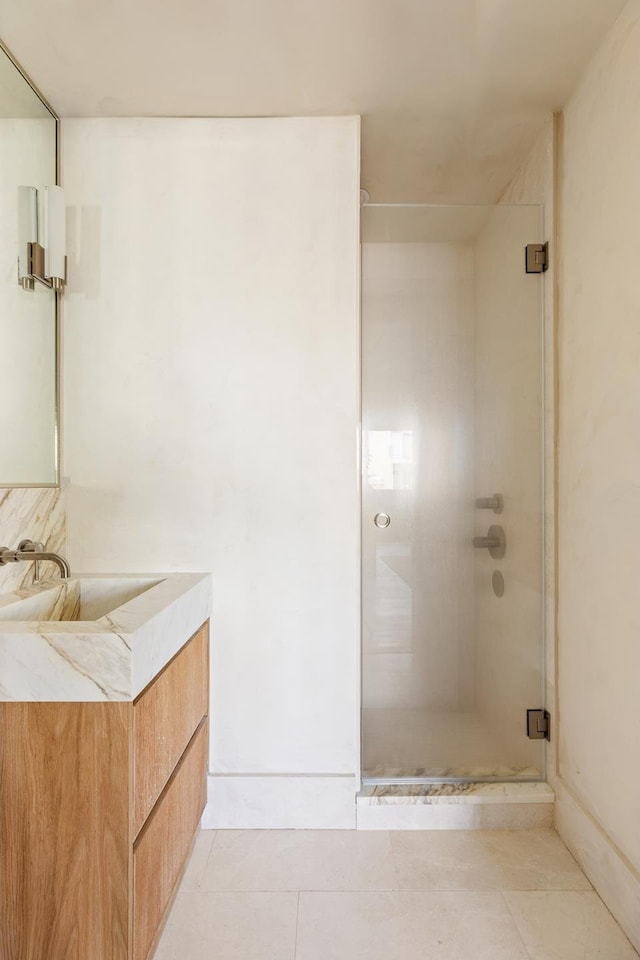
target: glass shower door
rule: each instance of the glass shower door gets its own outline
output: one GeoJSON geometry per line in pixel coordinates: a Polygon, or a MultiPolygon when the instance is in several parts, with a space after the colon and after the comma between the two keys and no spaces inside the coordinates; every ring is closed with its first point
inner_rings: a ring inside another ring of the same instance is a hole
{"type": "Polygon", "coordinates": [[[524,246],[541,240],[541,208],[534,206],[451,207],[368,205],[362,210],[362,455],[363,771],[365,779],[543,779],[544,741],[527,738],[526,710],[543,706],[543,540],[543,496],[542,279],[524,272],[524,246]]]}

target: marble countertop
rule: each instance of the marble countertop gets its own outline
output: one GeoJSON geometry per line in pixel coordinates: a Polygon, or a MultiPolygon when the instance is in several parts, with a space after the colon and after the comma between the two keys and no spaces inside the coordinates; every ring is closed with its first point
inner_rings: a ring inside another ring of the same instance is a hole
{"type": "Polygon", "coordinates": [[[212,594],[211,575],[202,573],[174,573],[170,574],[79,574],[65,580],[50,580],[39,585],[0,595],[0,701],[131,701],[139,694],[210,616],[212,594]]]}

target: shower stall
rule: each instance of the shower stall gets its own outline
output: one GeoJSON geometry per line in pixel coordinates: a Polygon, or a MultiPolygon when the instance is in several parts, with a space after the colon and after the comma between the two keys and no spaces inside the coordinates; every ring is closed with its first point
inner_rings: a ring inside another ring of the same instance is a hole
{"type": "MultiPolygon", "coordinates": [[[[364,784],[544,780],[543,573],[543,282],[539,273],[525,271],[525,246],[542,243],[543,208],[532,205],[452,206],[365,204],[362,208],[362,761],[364,784]]],[[[533,255],[528,269],[540,270],[539,256],[533,255]]]]}

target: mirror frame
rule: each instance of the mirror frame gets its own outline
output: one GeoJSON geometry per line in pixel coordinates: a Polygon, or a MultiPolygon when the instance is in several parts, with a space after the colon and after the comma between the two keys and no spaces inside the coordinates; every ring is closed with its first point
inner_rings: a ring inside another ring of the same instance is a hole
{"type": "MultiPolygon", "coordinates": [[[[61,328],[60,320],[61,308],[61,294],[54,290],[55,355],[54,360],[55,365],[54,430],[54,483],[13,483],[0,481],[0,489],[23,488],[59,488],[61,484],[60,470],[61,466],[61,328]]],[[[0,51],[4,53],[49,113],[54,121],[55,135],[55,184],[60,185],[60,119],[48,101],[19,63],[4,42],[0,38],[0,51]]]]}

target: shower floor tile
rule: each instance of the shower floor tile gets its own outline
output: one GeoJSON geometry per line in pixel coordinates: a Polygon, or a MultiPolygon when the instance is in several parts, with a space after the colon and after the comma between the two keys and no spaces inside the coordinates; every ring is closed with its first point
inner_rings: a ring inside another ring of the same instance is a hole
{"type": "Polygon", "coordinates": [[[379,960],[414,960],[417,955],[445,960],[634,960],[639,957],[553,829],[506,831],[384,831],[373,833],[350,831],[202,831],[154,960],[379,960]]]}

